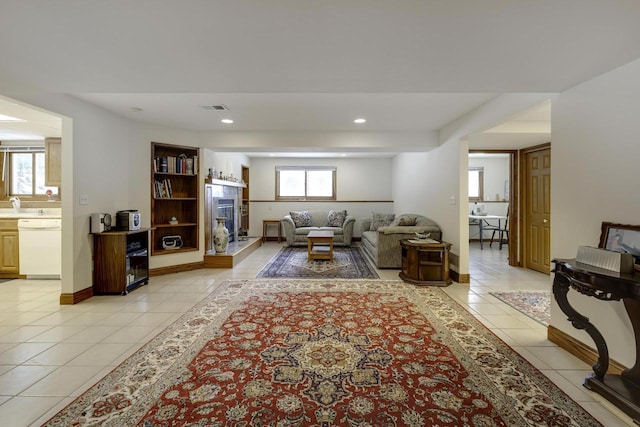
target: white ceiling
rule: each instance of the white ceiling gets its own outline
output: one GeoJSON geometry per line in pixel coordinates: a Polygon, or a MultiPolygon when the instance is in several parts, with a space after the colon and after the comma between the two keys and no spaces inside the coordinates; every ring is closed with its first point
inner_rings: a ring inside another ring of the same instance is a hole
{"type": "MultiPolygon", "coordinates": [[[[443,1],[439,0],[326,0],[313,2],[297,0],[181,0],[125,0],[97,1],[3,0],[0,23],[0,93],[10,96],[26,91],[69,93],[131,119],[199,131],[302,131],[433,132],[502,93],[559,92],[640,57],[640,2],[633,0],[482,0],[443,1]],[[202,105],[225,104],[229,112],[204,111],[202,105]],[[231,126],[219,122],[224,116],[236,120],[231,126]],[[365,125],[354,125],[353,118],[366,117],[365,125]]],[[[543,134],[548,127],[548,105],[544,113],[507,123],[490,131],[515,141],[525,134],[543,134]]],[[[329,141],[323,150],[346,151],[349,147],[331,147],[329,141]]]]}

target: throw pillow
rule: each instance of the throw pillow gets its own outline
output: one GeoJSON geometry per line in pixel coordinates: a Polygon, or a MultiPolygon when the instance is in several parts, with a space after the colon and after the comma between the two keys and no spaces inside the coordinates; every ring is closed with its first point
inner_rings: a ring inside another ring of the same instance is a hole
{"type": "Polygon", "coordinates": [[[306,227],[311,226],[311,217],[309,211],[293,211],[289,213],[291,214],[290,215],[293,220],[296,227],[306,227]]]}
{"type": "Polygon", "coordinates": [[[332,227],[342,227],[346,219],[347,214],[347,210],[342,210],[338,211],[336,210],[330,210],[328,214],[327,221],[327,226],[332,227]]]}
{"type": "Polygon", "coordinates": [[[415,226],[417,222],[417,217],[413,216],[400,216],[402,217],[395,218],[393,222],[389,225],[394,226],[415,226]]]}
{"type": "Polygon", "coordinates": [[[370,231],[377,231],[378,228],[384,226],[389,226],[394,219],[396,214],[385,214],[372,212],[372,218],[370,227],[370,231]]]}

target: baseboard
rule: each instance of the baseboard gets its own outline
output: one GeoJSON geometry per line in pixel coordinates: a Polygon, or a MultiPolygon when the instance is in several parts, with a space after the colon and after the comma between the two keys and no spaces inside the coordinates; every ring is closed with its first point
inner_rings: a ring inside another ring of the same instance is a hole
{"type": "Polygon", "coordinates": [[[76,304],[90,298],[94,295],[93,288],[89,287],[72,294],[68,293],[62,293],[60,296],[60,305],[71,305],[76,304]]]}
{"type": "Polygon", "coordinates": [[[155,268],[149,270],[149,276],[151,277],[182,272],[196,270],[204,268],[204,262],[196,262],[194,263],[182,264],[164,267],[155,268]]]}
{"type": "MultiPolygon", "coordinates": [[[[596,362],[598,355],[597,350],[581,342],[562,331],[550,325],[547,330],[547,337],[549,340],[591,366],[596,362]]],[[[622,371],[627,369],[625,366],[614,360],[610,359],[608,373],[613,374],[620,374],[622,371]]]]}
{"type": "Polygon", "coordinates": [[[451,270],[449,273],[452,279],[459,283],[471,283],[471,275],[469,274],[461,274],[456,271],[451,270]]]}
{"type": "Polygon", "coordinates": [[[450,270],[449,275],[450,273],[450,278],[454,281],[458,283],[470,283],[470,275],[468,274],[461,274],[454,270],[450,270]]]}

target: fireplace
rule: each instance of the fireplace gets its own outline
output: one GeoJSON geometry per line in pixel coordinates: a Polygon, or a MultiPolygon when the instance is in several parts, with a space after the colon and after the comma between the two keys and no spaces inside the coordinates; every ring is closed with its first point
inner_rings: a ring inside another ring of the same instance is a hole
{"type": "Polygon", "coordinates": [[[238,228],[240,224],[239,217],[239,208],[241,201],[241,189],[237,183],[227,183],[223,181],[214,180],[216,183],[206,183],[205,188],[205,251],[209,252],[213,251],[213,239],[212,234],[217,225],[216,218],[222,217],[225,218],[225,226],[229,232],[229,242],[238,242],[238,228]]]}
{"type": "Polygon", "coordinates": [[[229,242],[235,241],[235,199],[229,199],[219,198],[214,201],[215,207],[214,218],[225,217],[225,226],[229,231],[229,242]]]}

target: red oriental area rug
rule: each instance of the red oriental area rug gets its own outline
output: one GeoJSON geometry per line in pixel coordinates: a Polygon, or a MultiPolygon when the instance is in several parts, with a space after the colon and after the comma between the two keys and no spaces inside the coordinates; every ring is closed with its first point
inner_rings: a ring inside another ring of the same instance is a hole
{"type": "Polygon", "coordinates": [[[457,426],[600,426],[591,416],[445,294],[440,288],[416,288],[399,281],[367,280],[262,280],[228,281],[46,424],[50,426],[94,425],[141,426],[457,426]]]}

